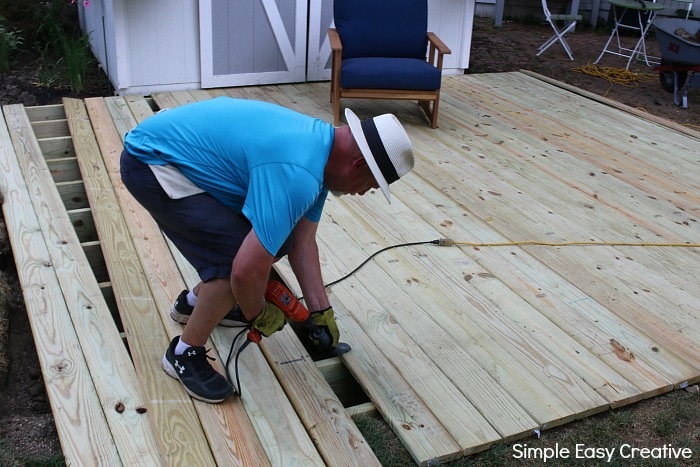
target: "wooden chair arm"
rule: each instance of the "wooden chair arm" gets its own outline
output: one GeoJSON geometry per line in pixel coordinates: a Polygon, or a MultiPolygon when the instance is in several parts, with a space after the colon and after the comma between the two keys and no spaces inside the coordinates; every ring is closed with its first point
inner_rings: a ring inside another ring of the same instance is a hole
{"type": "Polygon", "coordinates": [[[332,28],[328,28],[328,35],[331,47],[333,51],[342,51],[342,43],[338,33],[336,29],[332,28]]]}
{"type": "Polygon", "coordinates": [[[443,55],[444,54],[451,54],[451,50],[437,37],[437,35],[432,32],[427,32],[428,41],[435,46],[439,54],[443,55]]]}

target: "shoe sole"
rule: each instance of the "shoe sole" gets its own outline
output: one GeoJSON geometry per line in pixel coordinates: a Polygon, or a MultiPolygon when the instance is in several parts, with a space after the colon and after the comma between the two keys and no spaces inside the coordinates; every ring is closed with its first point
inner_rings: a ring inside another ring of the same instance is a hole
{"type": "MultiPolygon", "coordinates": [[[[170,314],[171,318],[175,321],[181,324],[187,324],[190,318],[190,315],[182,314],[177,311],[174,307],[171,307],[170,314]]],[[[245,327],[250,323],[239,322],[241,321],[232,320],[224,318],[219,323],[220,326],[229,327],[245,327]]]]}
{"type": "Polygon", "coordinates": [[[228,398],[212,399],[206,398],[199,395],[190,391],[184,383],[182,383],[175,370],[168,360],[164,354],[162,361],[162,367],[166,374],[172,378],[178,380],[182,385],[186,392],[192,397],[198,400],[209,403],[218,403],[222,402],[228,398]]]}

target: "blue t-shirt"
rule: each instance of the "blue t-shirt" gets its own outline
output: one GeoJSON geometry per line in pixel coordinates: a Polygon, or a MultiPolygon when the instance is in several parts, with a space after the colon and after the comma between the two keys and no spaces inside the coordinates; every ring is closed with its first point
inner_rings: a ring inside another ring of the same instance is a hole
{"type": "Polygon", "coordinates": [[[145,120],[127,135],[124,144],[128,152],[145,163],[155,165],[175,165],[192,182],[235,211],[243,213],[250,221],[263,246],[274,256],[303,215],[315,222],[319,222],[328,191],[323,182],[323,174],[334,139],[334,127],[330,124],[277,105],[256,101],[220,97],[167,110],[145,120]]]}

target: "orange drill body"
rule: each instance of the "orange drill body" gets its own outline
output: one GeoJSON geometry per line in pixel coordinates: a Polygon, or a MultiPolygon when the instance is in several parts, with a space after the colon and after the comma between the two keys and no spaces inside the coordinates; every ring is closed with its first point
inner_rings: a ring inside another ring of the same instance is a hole
{"type": "MultiPolygon", "coordinates": [[[[265,299],[281,310],[287,319],[300,323],[305,327],[310,329],[314,328],[314,322],[309,312],[299,300],[281,283],[274,280],[270,280],[266,288],[265,299]]],[[[255,343],[259,343],[262,339],[260,332],[255,329],[251,329],[248,333],[249,340],[255,343]]]]}
{"type": "Polygon", "coordinates": [[[277,281],[272,280],[267,284],[265,295],[265,299],[280,309],[285,315],[290,320],[301,323],[306,323],[310,316],[309,312],[296,297],[294,297],[288,289],[284,285],[277,281]]]}

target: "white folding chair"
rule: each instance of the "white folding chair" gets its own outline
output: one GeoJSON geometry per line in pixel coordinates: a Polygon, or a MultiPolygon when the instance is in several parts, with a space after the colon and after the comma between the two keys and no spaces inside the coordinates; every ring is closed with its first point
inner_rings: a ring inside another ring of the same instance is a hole
{"type": "Polygon", "coordinates": [[[551,13],[547,5],[547,0],[541,0],[543,11],[547,21],[551,26],[554,31],[553,35],[539,47],[536,56],[538,56],[548,49],[550,46],[559,41],[572,61],[574,60],[571,49],[563,36],[575,27],[577,22],[582,20],[582,15],[556,14],[551,14],[551,13]],[[557,26],[557,22],[563,22],[563,28],[561,29],[557,26]]]}

